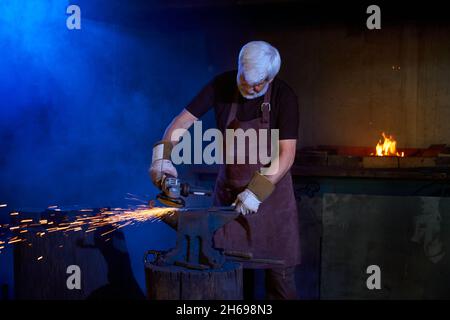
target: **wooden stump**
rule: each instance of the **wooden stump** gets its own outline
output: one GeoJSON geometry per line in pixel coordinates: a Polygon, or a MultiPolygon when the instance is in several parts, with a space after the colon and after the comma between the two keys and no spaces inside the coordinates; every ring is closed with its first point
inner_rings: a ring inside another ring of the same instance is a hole
{"type": "Polygon", "coordinates": [[[221,269],[200,271],[196,270],[191,270],[176,266],[158,266],[152,263],[146,263],[145,268],[147,291],[147,297],[151,300],[243,300],[242,264],[233,262],[226,262],[221,269]]]}

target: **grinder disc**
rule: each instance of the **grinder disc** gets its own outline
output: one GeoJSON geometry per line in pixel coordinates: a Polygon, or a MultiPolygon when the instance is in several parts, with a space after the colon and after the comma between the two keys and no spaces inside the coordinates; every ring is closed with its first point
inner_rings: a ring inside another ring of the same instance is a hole
{"type": "Polygon", "coordinates": [[[184,199],[180,198],[172,198],[162,193],[161,193],[157,195],[157,197],[158,201],[165,205],[169,207],[182,208],[185,206],[185,202],[184,199]]]}

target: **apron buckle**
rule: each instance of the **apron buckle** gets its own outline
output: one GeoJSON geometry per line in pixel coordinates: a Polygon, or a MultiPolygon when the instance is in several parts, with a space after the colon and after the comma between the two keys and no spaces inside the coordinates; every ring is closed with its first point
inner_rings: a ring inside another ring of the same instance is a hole
{"type": "Polygon", "coordinates": [[[265,107],[267,107],[267,109],[270,113],[271,109],[271,105],[270,102],[263,102],[261,105],[261,111],[263,112],[265,107]]]}

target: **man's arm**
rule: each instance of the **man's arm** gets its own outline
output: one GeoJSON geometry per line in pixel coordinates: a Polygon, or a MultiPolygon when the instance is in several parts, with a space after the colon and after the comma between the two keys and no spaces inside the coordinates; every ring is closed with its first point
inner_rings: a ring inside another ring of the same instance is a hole
{"type": "Polygon", "coordinates": [[[295,159],[296,149],[296,139],[279,140],[279,157],[272,160],[271,167],[265,176],[260,172],[255,172],[246,189],[237,196],[236,205],[237,210],[245,215],[253,212],[257,212],[260,204],[272,193],[275,188],[275,186],[285,175],[291,167],[295,159]],[[270,172],[274,167],[276,170],[273,174],[270,172]]]}
{"type": "Polygon", "coordinates": [[[175,130],[181,129],[188,130],[192,125],[198,118],[196,117],[191,113],[185,109],[183,109],[181,113],[176,116],[168,126],[166,129],[162,140],[169,141],[171,141],[173,146],[174,145],[179,142],[178,141],[172,140],[172,135],[175,130]]]}
{"type": "Polygon", "coordinates": [[[275,184],[279,182],[289,170],[293,164],[295,159],[296,151],[296,139],[289,139],[285,140],[279,140],[279,159],[275,159],[274,161],[278,161],[278,170],[272,175],[266,175],[267,179],[273,184],[275,184]]]}
{"type": "Polygon", "coordinates": [[[153,148],[152,163],[149,170],[149,174],[153,183],[158,187],[160,187],[161,181],[164,175],[168,175],[177,177],[177,170],[173,165],[171,159],[172,146],[179,142],[176,140],[172,140],[172,134],[174,131],[179,129],[184,130],[188,130],[197,119],[197,118],[185,109],[173,119],[166,129],[162,140],[156,143],[153,148]]]}
{"type": "Polygon", "coordinates": [[[185,108],[182,112],[175,117],[166,129],[162,139],[155,144],[153,148],[152,163],[149,171],[152,181],[156,186],[160,186],[161,181],[164,175],[177,176],[177,172],[171,161],[171,151],[174,145],[179,142],[177,139],[173,140],[173,133],[178,130],[187,131],[197,119],[207,112],[214,103],[214,98],[215,94],[214,87],[214,79],[204,87],[185,108]]]}

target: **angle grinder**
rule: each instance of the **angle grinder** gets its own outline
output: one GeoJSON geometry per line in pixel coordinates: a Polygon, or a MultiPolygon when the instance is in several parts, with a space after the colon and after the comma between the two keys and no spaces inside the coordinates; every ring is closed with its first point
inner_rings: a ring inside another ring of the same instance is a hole
{"type": "Polygon", "coordinates": [[[190,195],[207,196],[211,196],[212,192],[213,191],[200,188],[193,187],[187,183],[182,183],[178,178],[168,175],[164,175],[161,181],[160,190],[161,188],[161,193],[157,195],[158,201],[165,205],[170,207],[183,208],[185,205],[185,200],[181,197],[186,197],[190,195]]]}

